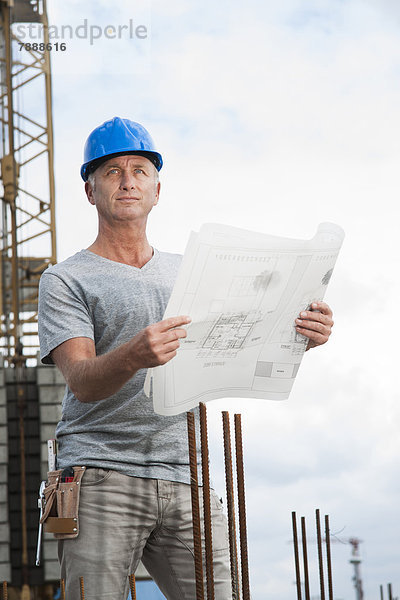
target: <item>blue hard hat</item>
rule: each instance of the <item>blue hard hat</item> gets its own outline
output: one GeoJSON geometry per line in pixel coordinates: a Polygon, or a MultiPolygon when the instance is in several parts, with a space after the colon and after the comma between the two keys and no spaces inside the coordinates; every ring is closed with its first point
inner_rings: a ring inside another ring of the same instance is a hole
{"type": "Polygon", "coordinates": [[[86,142],[84,150],[84,161],[80,172],[84,181],[87,181],[89,174],[92,172],[103,162],[114,156],[129,154],[136,154],[144,156],[153,162],[158,171],[162,168],[163,162],[161,154],[156,151],[154,142],[146,129],[140,124],[130,120],[117,117],[105,122],[91,132],[86,142]]]}

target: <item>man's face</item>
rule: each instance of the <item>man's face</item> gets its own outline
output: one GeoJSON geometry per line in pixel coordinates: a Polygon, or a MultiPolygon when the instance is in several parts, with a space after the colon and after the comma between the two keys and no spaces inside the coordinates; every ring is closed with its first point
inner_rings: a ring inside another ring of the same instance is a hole
{"type": "Polygon", "coordinates": [[[158,202],[160,186],[155,168],[151,161],[144,157],[135,155],[125,155],[112,158],[98,167],[90,179],[85,185],[86,194],[90,203],[96,206],[100,219],[104,219],[111,224],[120,221],[135,221],[145,223],[148,215],[151,210],[158,202]]]}

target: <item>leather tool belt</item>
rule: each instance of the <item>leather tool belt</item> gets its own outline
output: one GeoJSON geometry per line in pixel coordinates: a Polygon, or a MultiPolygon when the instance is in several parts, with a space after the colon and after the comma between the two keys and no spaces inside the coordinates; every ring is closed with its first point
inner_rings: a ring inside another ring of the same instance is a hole
{"type": "Polygon", "coordinates": [[[87,467],[73,466],[73,477],[68,478],[70,481],[62,481],[62,476],[63,470],[57,470],[48,472],[48,479],[45,487],[43,491],[44,503],[43,513],[40,521],[44,526],[45,531],[53,533],[55,538],[60,539],[68,539],[77,537],[79,533],[79,516],[78,518],[81,481],[87,467]]]}

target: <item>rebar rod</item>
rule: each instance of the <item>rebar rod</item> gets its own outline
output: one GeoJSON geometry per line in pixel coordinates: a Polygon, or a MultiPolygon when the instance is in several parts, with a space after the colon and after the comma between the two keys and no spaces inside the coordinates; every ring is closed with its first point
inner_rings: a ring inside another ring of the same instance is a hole
{"type": "Polygon", "coordinates": [[[85,600],[84,583],[84,578],[82,577],[80,577],[80,600],[85,600]]]}
{"type": "Polygon", "coordinates": [[[194,557],[196,592],[196,600],[204,600],[204,591],[203,568],[202,556],[201,531],[199,497],[197,462],[195,423],[195,418],[193,413],[189,411],[187,415],[188,443],[189,447],[189,454],[191,490],[193,529],[194,557]]]}
{"type": "Polygon", "coordinates": [[[323,566],[322,543],[321,529],[320,514],[320,510],[316,508],[316,523],[317,537],[318,559],[319,568],[320,590],[320,599],[325,600],[325,594],[324,571],[323,566]]]}
{"type": "Polygon", "coordinates": [[[294,552],[295,566],[296,580],[297,596],[297,600],[302,600],[301,588],[300,569],[299,558],[298,541],[297,526],[296,513],[294,510],[292,513],[292,522],[293,538],[294,552]]]}
{"type": "Polygon", "coordinates": [[[226,411],[222,412],[223,427],[224,449],[225,472],[227,503],[228,528],[230,555],[232,598],[234,600],[240,600],[239,584],[238,561],[236,538],[235,510],[234,503],[234,496],[233,475],[232,460],[231,437],[229,413],[226,411]]]}
{"type": "Polygon", "coordinates": [[[235,441],[236,463],[238,499],[239,521],[240,547],[241,573],[242,577],[242,586],[243,600],[250,600],[250,588],[249,577],[248,554],[246,512],[245,493],[244,472],[243,445],[241,418],[241,414],[234,414],[235,432],[235,441]]]}
{"type": "Polygon", "coordinates": [[[380,585],[380,600],[384,600],[384,596],[383,587],[384,586],[380,585]]]}
{"type": "Polygon", "coordinates": [[[307,544],[306,532],[305,517],[301,517],[302,541],[303,556],[304,570],[304,578],[305,596],[305,600],[310,600],[309,576],[308,567],[307,544]]]}
{"type": "Polygon", "coordinates": [[[388,583],[388,600],[393,600],[392,591],[392,584],[390,583],[388,583]]]}
{"type": "Polygon", "coordinates": [[[65,600],[65,583],[64,579],[61,579],[60,582],[60,596],[61,600],[65,600]]]}
{"type": "Polygon", "coordinates": [[[133,573],[129,575],[129,587],[130,585],[131,598],[132,600],[136,600],[136,589],[135,580],[135,576],[133,573]]]}
{"type": "Polygon", "coordinates": [[[207,585],[207,600],[215,600],[214,579],[212,537],[211,507],[210,502],[210,484],[209,461],[208,441],[207,420],[207,413],[205,403],[199,403],[200,413],[201,452],[203,488],[203,500],[204,522],[206,581],[207,585]]]}
{"type": "Polygon", "coordinates": [[[3,581],[3,600],[8,600],[8,586],[7,581],[3,581]]]}
{"type": "Polygon", "coordinates": [[[325,535],[326,549],[327,565],[328,587],[329,600],[333,600],[333,589],[332,566],[331,556],[330,539],[330,535],[329,516],[325,514],[325,535]]]}

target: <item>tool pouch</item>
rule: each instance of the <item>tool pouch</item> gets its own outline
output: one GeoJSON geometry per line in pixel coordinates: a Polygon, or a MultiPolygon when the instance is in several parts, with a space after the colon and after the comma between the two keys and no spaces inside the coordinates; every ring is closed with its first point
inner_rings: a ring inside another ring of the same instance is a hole
{"type": "Polygon", "coordinates": [[[61,478],[62,470],[48,472],[48,480],[44,492],[45,504],[42,517],[40,522],[44,524],[44,528],[46,532],[53,533],[55,538],[60,539],[68,539],[77,537],[79,533],[79,519],[78,517],[81,482],[86,467],[73,467],[74,475],[72,482],[61,482],[61,478]]]}

